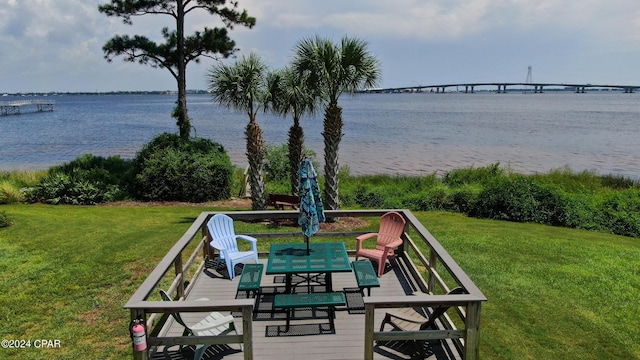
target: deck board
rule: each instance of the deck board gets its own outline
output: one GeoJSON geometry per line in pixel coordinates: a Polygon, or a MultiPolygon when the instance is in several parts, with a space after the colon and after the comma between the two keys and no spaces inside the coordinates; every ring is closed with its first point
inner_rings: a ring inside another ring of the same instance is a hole
{"type": "MultiPolygon", "coordinates": [[[[280,325],[284,330],[285,314],[276,312],[273,316],[269,313],[254,314],[253,329],[253,346],[255,359],[301,359],[309,360],[320,359],[364,359],[364,312],[339,306],[336,312],[335,333],[298,336],[275,335],[274,329],[280,325]]],[[[188,298],[196,299],[205,297],[211,299],[223,299],[245,298],[245,291],[237,292],[239,276],[233,280],[229,280],[224,269],[219,272],[212,268],[207,268],[198,278],[188,298]]],[[[409,295],[417,288],[410,278],[404,277],[403,265],[400,261],[393,267],[387,266],[387,270],[380,280],[380,288],[372,288],[372,295],[409,295]]],[[[329,322],[323,310],[317,319],[292,320],[291,327],[300,330],[306,334],[318,332],[320,328],[328,330],[329,322]]],[[[212,346],[208,348],[203,359],[244,359],[238,344],[229,346],[212,346]]],[[[177,345],[166,349],[160,349],[152,359],[193,359],[193,351],[187,348],[180,352],[177,345]]],[[[344,289],[357,289],[357,283],[353,273],[333,273],[333,291],[340,291],[344,289]]],[[[268,300],[270,291],[284,292],[283,276],[263,275],[261,284],[266,294],[260,300],[268,300]]],[[[457,359],[447,348],[447,342],[438,341],[433,343],[428,359],[457,359]]],[[[375,346],[374,359],[410,359],[411,357],[388,348],[375,346]]],[[[170,320],[167,336],[181,336],[183,328],[170,320]]],[[[190,313],[182,313],[183,317],[187,323],[197,321],[204,314],[190,313]]],[[[384,315],[384,308],[376,312],[376,331],[384,315]]],[[[242,318],[236,317],[236,328],[242,330],[242,318]]],[[[396,350],[411,352],[411,345],[396,350]]],[[[259,260],[266,265],[266,259],[259,260]]]]}

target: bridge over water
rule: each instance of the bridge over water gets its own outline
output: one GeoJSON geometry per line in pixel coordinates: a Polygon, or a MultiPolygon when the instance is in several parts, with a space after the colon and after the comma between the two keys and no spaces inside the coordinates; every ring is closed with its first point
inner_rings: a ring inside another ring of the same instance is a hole
{"type": "Polygon", "coordinates": [[[416,86],[376,89],[365,90],[362,92],[373,93],[390,93],[413,92],[420,92],[428,88],[431,92],[444,93],[449,88],[455,88],[460,92],[471,93],[475,92],[476,87],[497,87],[496,93],[507,93],[507,87],[519,87],[512,90],[524,91],[536,93],[542,93],[544,88],[552,88],[570,89],[577,93],[584,93],[586,89],[598,88],[599,89],[610,89],[622,91],[625,93],[633,93],[640,89],[640,85],[615,85],[560,83],[538,83],[516,82],[478,82],[476,83],[457,83],[437,85],[416,86]],[[464,88],[464,92],[458,89],[464,88]]]}

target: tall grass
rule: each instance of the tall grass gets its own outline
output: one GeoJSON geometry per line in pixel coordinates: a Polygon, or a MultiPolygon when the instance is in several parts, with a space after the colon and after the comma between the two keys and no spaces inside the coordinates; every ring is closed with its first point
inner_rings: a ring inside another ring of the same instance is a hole
{"type": "Polygon", "coordinates": [[[0,204],[6,204],[24,202],[24,195],[22,189],[34,186],[48,173],[45,169],[41,171],[0,171],[0,204]]]}

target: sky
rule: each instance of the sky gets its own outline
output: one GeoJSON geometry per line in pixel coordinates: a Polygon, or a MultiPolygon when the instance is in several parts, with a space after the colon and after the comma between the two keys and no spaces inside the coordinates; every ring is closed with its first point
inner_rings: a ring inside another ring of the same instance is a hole
{"type": "MultiPolygon", "coordinates": [[[[365,40],[371,53],[380,61],[382,77],[378,86],[384,88],[474,82],[525,82],[531,65],[533,82],[610,84],[617,85],[640,85],[640,0],[300,0],[239,0],[239,7],[258,19],[254,29],[237,26],[229,33],[239,49],[237,57],[256,52],[274,70],[291,62],[295,45],[302,39],[318,35],[338,42],[345,35],[365,40]]],[[[108,17],[98,11],[98,5],[110,2],[106,0],[0,0],[0,93],[145,91],[178,89],[175,80],[167,70],[126,62],[119,56],[111,62],[105,61],[102,47],[114,34],[143,35],[153,40],[161,40],[161,28],[173,24],[170,16],[150,15],[133,18],[133,25],[125,25],[118,17],[108,17]]],[[[200,63],[190,63],[187,69],[187,89],[207,89],[206,74],[216,60],[204,58],[200,63]]],[[[201,11],[187,15],[187,33],[222,25],[218,18],[201,11]]],[[[217,61],[234,62],[235,58],[217,61]]]]}

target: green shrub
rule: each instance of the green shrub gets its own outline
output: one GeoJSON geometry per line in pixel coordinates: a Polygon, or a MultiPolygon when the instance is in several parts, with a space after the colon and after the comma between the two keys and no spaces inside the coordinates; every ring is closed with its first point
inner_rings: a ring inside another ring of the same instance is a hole
{"type": "Polygon", "coordinates": [[[229,198],[231,194],[231,187],[233,168],[229,156],[221,145],[207,139],[197,138],[184,141],[176,134],[164,133],[155,138],[138,153],[134,161],[134,168],[136,175],[136,196],[143,200],[156,201],[176,201],[197,202],[212,201],[229,198]]]}
{"type": "Polygon", "coordinates": [[[14,224],[12,220],[4,211],[0,211],[0,228],[8,227],[14,224]]]}
{"type": "MultiPolygon", "coordinates": [[[[272,144],[267,144],[265,147],[265,163],[264,170],[266,174],[267,188],[267,193],[278,193],[287,194],[291,193],[291,182],[290,178],[291,170],[291,166],[288,155],[289,150],[287,144],[276,145],[272,144]]],[[[307,157],[312,160],[312,163],[316,172],[320,172],[319,165],[315,160],[316,153],[308,148],[303,148],[303,156],[307,157]]]]}
{"type": "Polygon", "coordinates": [[[470,215],[486,218],[524,222],[534,222],[552,225],[562,225],[565,221],[564,214],[567,203],[559,190],[551,185],[542,185],[523,175],[514,175],[495,178],[479,193],[470,215]]]}
{"type": "Polygon", "coordinates": [[[381,189],[368,190],[363,186],[361,186],[356,189],[354,196],[354,202],[359,206],[363,208],[382,208],[385,200],[385,195],[381,189]]]}
{"type": "Polygon", "coordinates": [[[443,185],[439,185],[418,193],[407,192],[401,201],[402,207],[415,211],[426,211],[443,210],[447,211],[454,208],[452,193],[450,189],[443,185]]]}
{"type": "Polygon", "coordinates": [[[636,237],[640,237],[640,190],[633,190],[612,192],[600,205],[599,210],[603,227],[615,234],[636,237]]]}
{"type": "Polygon", "coordinates": [[[94,156],[91,154],[85,154],[68,163],[52,168],[50,171],[68,174],[77,173],[82,179],[90,182],[101,183],[108,185],[115,185],[125,189],[129,187],[133,179],[132,168],[132,161],[123,159],[119,156],[113,156],[106,158],[99,156],[94,156]]]}
{"type": "Polygon", "coordinates": [[[25,193],[25,201],[29,203],[34,203],[38,202],[56,205],[61,204],[84,205],[90,205],[115,200],[121,193],[116,185],[106,185],[90,181],[83,179],[83,172],[77,171],[70,174],[66,174],[61,172],[52,172],[37,185],[29,189],[25,193]]]}
{"type": "Polygon", "coordinates": [[[127,197],[127,190],[131,181],[131,161],[122,159],[118,156],[106,158],[85,154],[68,163],[50,168],[46,176],[40,179],[39,183],[25,190],[24,195],[25,201],[31,203],[39,202],[53,204],[91,205],[111,201],[121,200],[127,197]]]}
{"type": "Polygon", "coordinates": [[[456,187],[451,195],[451,206],[452,206],[449,210],[465,214],[469,214],[473,209],[474,205],[477,201],[479,195],[482,190],[481,186],[474,184],[466,184],[462,186],[456,187]]]}
{"type": "Polygon", "coordinates": [[[562,226],[573,228],[577,228],[589,230],[608,231],[603,225],[602,217],[598,208],[600,202],[599,197],[594,195],[587,196],[577,193],[565,193],[565,203],[564,222],[562,226]]]}
{"type": "Polygon", "coordinates": [[[288,149],[287,144],[278,145],[266,144],[265,149],[266,152],[265,157],[266,160],[264,169],[267,174],[268,181],[281,182],[289,183],[290,179],[290,172],[291,166],[288,157],[288,149]]]}

